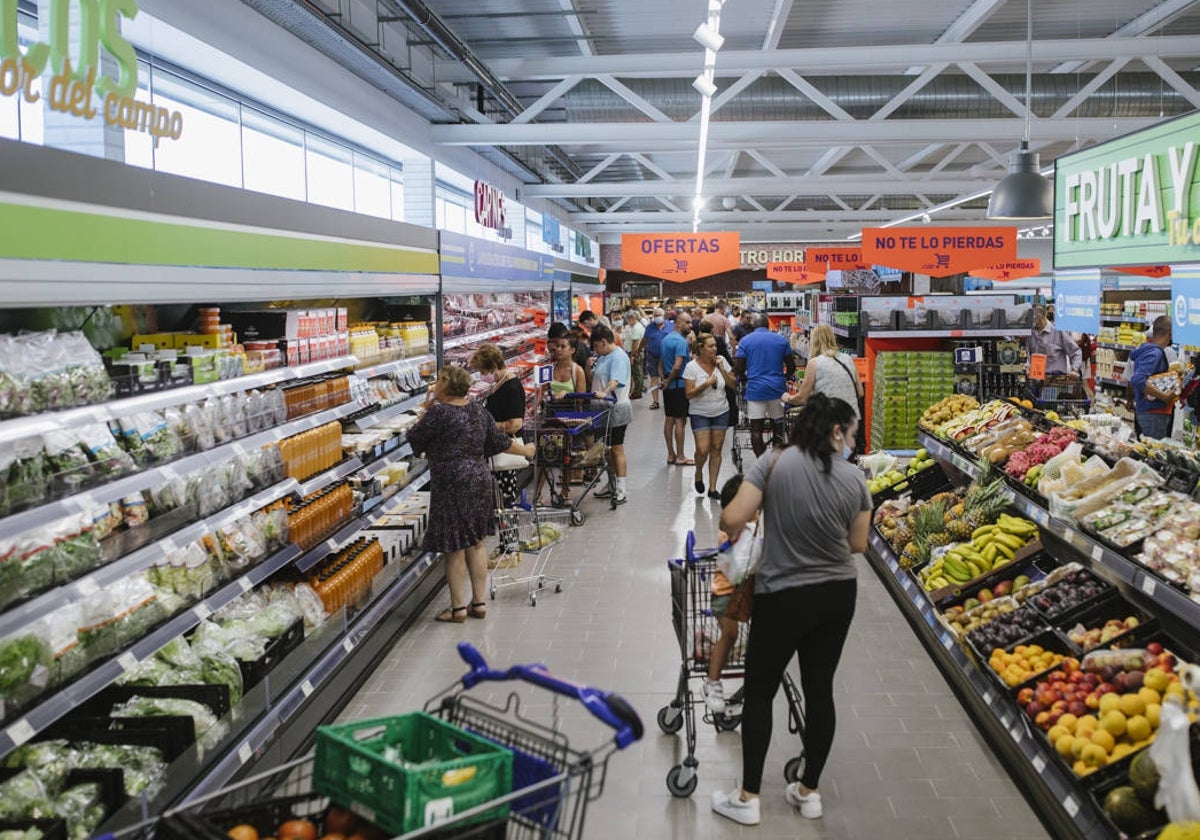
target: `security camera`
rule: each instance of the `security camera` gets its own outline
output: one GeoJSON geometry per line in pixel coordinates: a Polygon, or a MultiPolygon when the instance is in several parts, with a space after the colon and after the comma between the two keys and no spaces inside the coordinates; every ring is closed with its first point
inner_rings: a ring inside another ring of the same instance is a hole
{"type": "Polygon", "coordinates": [[[927,212],[921,216],[921,220],[923,224],[930,224],[932,220],[931,221],[931,217],[927,212]]]}

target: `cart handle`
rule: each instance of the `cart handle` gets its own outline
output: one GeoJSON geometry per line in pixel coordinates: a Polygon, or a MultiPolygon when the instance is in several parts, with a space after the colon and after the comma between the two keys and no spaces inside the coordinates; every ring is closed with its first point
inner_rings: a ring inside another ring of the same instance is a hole
{"type": "Polygon", "coordinates": [[[615,394],[600,398],[595,392],[573,392],[562,395],[559,400],[581,400],[586,399],[590,400],[599,399],[610,402],[615,403],[617,399],[615,394]]]}
{"type": "Polygon", "coordinates": [[[458,643],[458,652],[471,669],[462,679],[463,688],[470,689],[482,681],[522,680],[560,694],[577,699],[597,718],[616,730],[615,741],[618,749],[623,749],[641,738],[644,733],[644,727],[638,714],[628,702],[613,692],[604,692],[550,675],[544,664],[514,665],[503,671],[489,668],[482,654],[467,641],[458,643]]]}
{"type": "Polygon", "coordinates": [[[702,549],[698,550],[695,548],[696,540],[694,531],[689,530],[685,540],[685,554],[688,565],[694,565],[698,560],[709,559],[720,553],[726,552],[733,546],[733,542],[728,540],[724,541],[717,548],[702,549]]]}

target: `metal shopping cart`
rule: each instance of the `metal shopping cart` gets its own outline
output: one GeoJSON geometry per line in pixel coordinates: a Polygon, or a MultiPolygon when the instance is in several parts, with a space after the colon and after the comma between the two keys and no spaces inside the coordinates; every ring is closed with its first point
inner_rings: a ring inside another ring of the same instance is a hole
{"type": "MultiPolygon", "coordinates": [[[[479,837],[494,838],[582,838],[588,805],[603,793],[609,757],[643,737],[643,725],[635,710],[620,696],[557,678],[540,665],[516,665],[504,670],[490,669],[479,652],[465,641],[457,649],[469,668],[465,676],[426,704],[425,713],[512,752],[512,790],[457,812],[443,799],[427,803],[423,813],[443,817],[418,829],[398,835],[405,840],[479,837]],[[559,726],[559,695],[578,700],[586,711],[616,732],[590,751],[574,748],[559,726]],[[489,704],[469,694],[481,684],[494,681],[524,683],[523,688],[551,692],[554,719],[548,725],[531,720],[522,712],[522,696],[514,687],[502,705],[489,704]]],[[[347,774],[365,785],[354,794],[331,797],[322,788],[344,784],[328,777],[339,756],[327,748],[320,759],[331,765],[318,769],[314,753],[250,777],[220,791],[192,801],[139,828],[153,828],[156,840],[221,840],[233,825],[262,823],[258,830],[270,833],[284,820],[305,817],[321,828],[332,799],[375,823],[388,821],[365,801],[378,793],[390,809],[405,809],[392,799],[372,767],[378,764],[371,747],[360,749],[350,746],[345,761],[347,774]]],[[[464,790],[485,776],[483,767],[466,766],[454,769],[451,790],[464,790]]],[[[354,732],[353,745],[361,734],[376,744],[383,721],[363,721],[361,732],[354,732]]],[[[439,785],[416,765],[410,769],[422,787],[439,785]]],[[[378,753],[386,764],[387,749],[378,753]]],[[[438,767],[432,776],[444,778],[438,767]]],[[[354,725],[334,728],[354,730],[354,725]]]]}
{"type": "MultiPolygon", "coordinates": [[[[738,473],[744,473],[745,452],[753,450],[751,429],[747,401],[745,397],[745,382],[739,382],[737,389],[738,423],[733,427],[732,434],[731,451],[733,460],[738,473]]],[[[799,406],[790,406],[785,408],[783,416],[778,419],[768,419],[764,421],[764,430],[769,436],[768,448],[782,445],[786,443],[791,425],[796,413],[800,410],[799,406]]]]}
{"type": "MultiPolygon", "coordinates": [[[[537,447],[536,466],[549,472],[551,501],[555,506],[569,509],[571,525],[582,525],[587,519],[580,505],[602,478],[607,478],[611,487],[614,479],[608,457],[610,420],[615,397],[600,398],[590,393],[570,393],[557,400],[544,402],[542,415],[526,425],[524,432],[526,439],[535,442],[537,447]],[[583,479],[583,487],[577,495],[568,501],[571,473],[579,470],[583,479]]],[[[610,508],[615,510],[617,503],[615,496],[610,499],[610,508]]]]}
{"type": "MultiPolygon", "coordinates": [[[[681,763],[671,768],[666,777],[667,788],[676,797],[688,797],[695,791],[698,781],[697,773],[695,705],[703,706],[702,721],[715,727],[718,732],[731,730],[740,725],[743,691],[741,687],[727,699],[725,714],[713,715],[707,708],[702,697],[691,690],[691,681],[707,678],[710,654],[719,636],[719,626],[711,610],[712,579],[717,569],[716,560],[719,549],[695,550],[695,534],[689,531],[685,543],[685,558],[667,561],[671,577],[672,622],[680,648],[682,662],[675,697],[657,713],[657,722],[663,732],[673,734],[686,727],[687,754],[681,763]]],[[[783,687],[788,707],[788,731],[803,738],[804,720],[802,697],[790,674],[784,672],[783,687]]],[[[742,623],[739,636],[721,673],[722,679],[740,679],[744,677],[744,658],[749,625],[742,623]]],[[[801,754],[788,760],[783,770],[788,782],[799,781],[804,769],[805,755],[802,749],[801,754]]]]}
{"type": "Polygon", "coordinates": [[[1074,416],[1086,414],[1090,410],[1091,396],[1084,381],[1075,375],[1049,374],[1043,381],[1029,380],[1027,387],[1028,397],[1040,411],[1053,410],[1061,415],[1074,416]]]}
{"type": "Polygon", "coordinates": [[[519,507],[505,507],[501,493],[497,492],[497,518],[500,557],[494,568],[490,570],[489,586],[490,597],[494,600],[499,589],[524,585],[531,606],[536,606],[538,592],[553,584],[555,592],[562,592],[565,577],[547,574],[548,565],[552,554],[565,538],[571,514],[570,510],[532,506],[527,509],[519,507]]]}

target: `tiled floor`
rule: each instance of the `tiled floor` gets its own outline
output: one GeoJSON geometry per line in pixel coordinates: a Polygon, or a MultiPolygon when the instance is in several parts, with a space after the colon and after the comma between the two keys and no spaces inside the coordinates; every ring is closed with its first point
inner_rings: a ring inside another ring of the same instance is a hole
{"type": "MultiPolygon", "coordinates": [[[[701,545],[713,544],[717,526],[717,503],[694,497],[692,469],[666,466],[661,411],[651,412],[645,399],[637,404],[627,444],[630,456],[629,503],[613,512],[596,499],[585,502],[587,524],[572,530],[551,561],[552,571],[567,577],[564,592],[545,591],[533,608],[518,590],[501,591],[486,620],[450,626],[430,621],[440,602],[406,635],[342,716],[353,720],[415,709],[465,673],[454,647],[463,638],[477,645],[493,665],[543,661],[555,674],[623,694],[637,708],[648,728],[644,740],[612,758],[603,796],[589,807],[586,836],[590,838],[912,838],[1042,838],[1045,831],[975,728],[866,561],[859,559],[859,597],[856,615],[838,675],[839,719],[834,748],[821,783],[826,815],[819,821],[802,820],[783,800],[782,764],[797,751],[796,737],[788,734],[782,692],[776,709],[774,737],[764,781],[761,826],[746,829],[711,813],[708,796],[717,788],[732,788],[740,773],[739,733],[719,733],[702,726],[698,735],[699,787],[689,800],[670,796],[664,778],[685,752],[682,737],[660,733],[654,715],[672,696],[679,668],[679,649],[671,627],[666,559],[680,554],[685,533],[694,528],[701,545]]],[[[563,704],[556,711],[574,746],[596,747],[606,739],[604,731],[576,709],[563,704]]],[[[534,694],[526,711],[544,721],[556,712],[544,694],[534,694]]],[[[723,477],[733,473],[727,444],[723,477]]],[[[497,699],[505,692],[483,690],[482,697],[497,699]]]]}

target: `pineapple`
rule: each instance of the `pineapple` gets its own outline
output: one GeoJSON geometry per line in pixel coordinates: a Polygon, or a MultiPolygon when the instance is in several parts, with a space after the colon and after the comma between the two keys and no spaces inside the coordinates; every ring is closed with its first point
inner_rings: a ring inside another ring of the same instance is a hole
{"type": "Polygon", "coordinates": [[[952,540],[951,534],[946,531],[939,531],[932,534],[927,537],[927,545],[937,547],[948,545],[952,540]]]}
{"type": "Polygon", "coordinates": [[[943,500],[931,501],[919,508],[915,515],[915,519],[912,526],[915,541],[921,542],[929,538],[933,535],[943,531],[944,525],[945,506],[943,500]]]}
{"type": "Polygon", "coordinates": [[[964,505],[960,500],[950,508],[950,513],[954,519],[961,519],[964,514],[964,505]]]}
{"type": "Polygon", "coordinates": [[[913,539],[913,533],[911,529],[906,525],[899,525],[890,542],[894,550],[899,551],[911,543],[913,539]]]}
{"type": "Polygon", "coordinates": [[[970,539],[973,529],[969,523],[964,520],[961,514],[947,525],[946,530],[955,541],[966,541],[970,539]]]}
{"type": "Polygon", "coordinates": [[[973,531],[977,527],[993,523],[998,517],[1000,513],[1008,506],[1008,502],[1000,492],[1003,481],[998,479],[990,483],[973,485],[964,500],[964,519],[973,531]]]}

